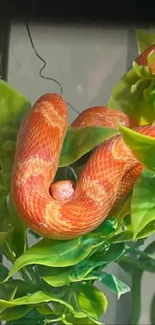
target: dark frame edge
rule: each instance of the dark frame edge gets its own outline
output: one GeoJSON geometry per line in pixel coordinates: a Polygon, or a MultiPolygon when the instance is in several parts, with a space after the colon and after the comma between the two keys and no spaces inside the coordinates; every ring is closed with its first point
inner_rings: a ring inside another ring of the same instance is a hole
{"type": "MultiPolygon", "coordinates": [[[[7,81],[8,77],[8,68],[9,50],[10,38],[11,26],[11,22],[9,21],[7,22],[1,22],[0,25],[0,79],[7,81]]],[[[2,263],[2,254],[0,254],[0,263],[2,263]]],[[[1,325],[1,321],[0,324],[1,325]]]]}

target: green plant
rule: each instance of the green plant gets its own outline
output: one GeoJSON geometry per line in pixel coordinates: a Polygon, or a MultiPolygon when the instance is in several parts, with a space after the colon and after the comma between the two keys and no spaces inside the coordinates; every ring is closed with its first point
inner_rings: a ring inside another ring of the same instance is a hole
{"type": "MultiPolygon", "coordinates": [[[[154,155],[155,151],[155,139],[140,135],[119,124],[119,130],[103,127],[69,128],[66,136],[61,155],[59,167],[57,172],[56,179],[66,179],[77,180],[79,172],[85,162],[90,151],[103,140],[121,132],[125,142],[131,149],[133,153],[144,166],[144,170],[134,187],[133,191],[117,214],[108,219],[100,226],[92,232],[82,237],[72,240],[63,242],[42,238],[34,233],[23,224],[16,211],[10,193],[10,178],[14,157],[16,138],[20,123],[27,111],[31,108],[31,104],[26,98],[3,81],[0,81],[0,216],[1,225],[0,238],[0,251],[12,264],[10,271],[1,262],[0,267],[0,320],[5,320],[8,324],[46,324],[50,323],[63,324],[101,324],[100,318],[105,312],[108,306],[107,297],[94,285],[97,280],[119,297],[130,291],[129,287],[110,273],[105,272],[104,268],[112,262],[116,263],[132,275],[133,282],[137,285],[133,290],[133,307],[131,324],[137,324],[140,311],[140,279],[144,270],[155,272],[155,259],[153,255],[155,248],[154,241],[145,251],[141,251],[138,247],[144,243],[144,239],[155,232],[155,177],[154,173],[155,165],[154,155]],[[35,244],[30,247],[29,236],[35,238],[35,244]],[[135,308],[135,297],[138,299],[135,308]]],[[[134,119],[140,124],[146,121],[150,123],[155,120],[155,77],[149,67],[139,66],[135,63],[114,88],[109,100],[109,107],[122,110],[134,119]]],[[[140,51],[155,43],[155,35],[140,31],[137,31],[139,47],[140,51]]],[[[152,60],[155,51],[153,51],[147,60],[152,60]]]]}

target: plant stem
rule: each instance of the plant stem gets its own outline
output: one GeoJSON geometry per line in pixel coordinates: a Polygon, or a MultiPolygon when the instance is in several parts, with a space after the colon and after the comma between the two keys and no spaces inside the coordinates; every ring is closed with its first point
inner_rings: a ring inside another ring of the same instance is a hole
{"type": "MultiPolygon", "coordinates": [[[[7,250],[7,255],[11,263],[14,264],[16,260],[11,249],[10,248],[10,247],[7,241],[5,242],[7,250]]],[[[26,269],[22,268],[24,269],[22,269],[18,272],[20,273],[22,277],[25,282],[31,283],[31,280],[28,275],[26,269]]]]}
{"type": "MultiPolygon", "coordinates": [[[[132,311],[130,325],[137,325],[139,320],[141,309],[141,283],[143,272],[146,270],[142,270],[140,269],[136,268],[133,270],[132,277],[132,311]]],[[[144,254],[151,254],[155,252],[155,241],[154,241],[148,246],[147,246],[143,253],[140,257],[138,261],[141,262],[143,259],[144,254]]]]}
{"type": "Polygon", "coordinates": [[[143,270],[136,269],[133,271],[132,278],[132,289],[131,291],[132,295],[131,300],[132,298],[132,306],[131,319],[129,324],[132,325],[137,325],[139,320],[141,308],[141,283],[143,272],[143,270]]]}

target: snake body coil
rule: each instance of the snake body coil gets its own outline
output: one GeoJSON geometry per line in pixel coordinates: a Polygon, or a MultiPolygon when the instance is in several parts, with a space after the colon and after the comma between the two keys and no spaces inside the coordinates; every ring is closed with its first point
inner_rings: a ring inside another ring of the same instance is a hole
{"type": "MultiPolygon", "coordinates": [[[[46,237],[64,240],[74,238],[87,233],[93,230],[105,220],[111,210],[115,205],[132,187],[137,178],[141,174],[142,167],[133,155],[128,147],[124,143],[121,135],[117,135],[103,142],[93,153],[83,169],[75,188],[71,193],[62,200],[51,196],[52,191],[49,190],[53,181],[58,167],[59,159],[63,143],[67,128],[67,107],[65,102],[61,96],[54,94],[45,94],[35,104],[22,124],[19,131],[16,148],[15,159],[12,173],[11,188],[14,201],[18,212],[21,217],[29,227],[38,233],[46,237]]],[[[117,117],[128,127],[133,127],[134,123],[123,113],[100,107],[95,107],[84,111],[71,126],[90,125],[104,125],[116,127],[117,117]]],[[[136,131],[150,136],[155,137],[155,127],[148,125],[146,126],[134,127],[136,131]]],[[[69,188],[69,182],[66,188],[69,188]]],[[[60,186],[65,183],[61,182],[60,186]]]]}

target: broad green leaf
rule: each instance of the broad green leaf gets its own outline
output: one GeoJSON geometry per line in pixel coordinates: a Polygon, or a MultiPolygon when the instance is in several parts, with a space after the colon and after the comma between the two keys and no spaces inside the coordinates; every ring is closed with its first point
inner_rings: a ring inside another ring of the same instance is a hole
{"type": "Polygon", "coordinates": [[[19,92],[15,90],[15,89],[8,85],[8,83],[2,80],[0,80],[0,108],[1,106],[0,113],[0,129],[7,127],[17,128],[18,129],[21,122],[21,121],[30,108],[31,106],[30,102],[19,92]]]}
{"type": "Polygon", "coordinates": [[[84,236],[76,239],[63,242],[61,241],[56,241],[48,239],[44,239],[29,249],[21,256],[16,260],[12,268],[9,273],[9,278],[16,272],[26,265],[37,264],[44,265],[52,267],[64,267],[74,265],[85,259],[90,253],[94,249],[96,241],[93,239],[85,239],[84,236]]]}
{"type": "Polygon", "coordinates": [[[82,324],[87,325],[106,325],[102,322],[97,320],[90,316],[87,316],[87,318],[83,318],[82,320],[82,318],[78,319],[76,318],[72,315],[67,315],[65,320],[64,322],[62,318],[62,323],[66,325],[84,325],[82,324]],[[67,323],[66,321],[67,319],[67,323]]]}
{"type": "Polygon", "coordinates": [[[87,127],[69,127],[65,138],[61,154],[59,163],[59,167],[62,167],[67,166],[73,163],[83,156],[85,154],[101,143],[103,141],[119,133],[120,132],[116,129],[107,127],[94,127],[89,126],[87,127]]]}
{"type": "MultiPolygon", "coordinates": [[[[49,275],[47,275],[41,276],[42,279],[51,286],[56,287],[60,287],[66,285],[68,285],[71,281],[72,283],[72,279],[71,275],[72,271],[71,269],[67,270],[64,270],[64,268],[59,269],[57,268],[54,270],[50,268],[48,271],[49,275]]],[[[39,267],[38,270],[40,269],[39,267]]]]}
{"type": "Polygon", "coordinates": [[[136,29],[136,34],[138,49],[138,53],[141,54],[148,49],[151,45],[155,44],[155,33],[145,30],[141,29],[136,29]]]}
{"type": "MultiPolygon", "coordinates": [[[[0,299],[6,299],[7,301],[11,301],[14,297],[17,291],[17,288],[14,284],[14,286],[10,286],[9,283],[0,283],[0,299]]],[[[5,306],[1,306],[0,304],[0,312],[1,312],[7,307],[5,306]]]]}
{"type": "MultiPolygon", "coordinates": [[[[105,257],[103,253],[101,254],[95,254],[86,259],[82,262],[79,263],[73,267],[67,268],[51,268],[42,266],[38,266],[38,270],[40,275],[43,280],[51,286],[56,287],[58,287],[66,285],[72,282],[76,282],[85,281],[95,280],[98,278],[95,273],[93,273],[94,268],[95,270],[99,268],[104,267],[108,264],[105,257]]],[[[116,247],[118,248],[117,253],[111,255],[111,261],[115,260],[116,258],[120,257],[120,254],[122,254],[122,244],[120,247],[121,248],[121,252],[119,251],[119,247],[116,247]]],[[[110,255],[112,251],[109,251],[110,255]]],[[[107,254],[108,255],[108,251],[107,254]]]]}
{"type": "Polygon", "coordinates": [[[108,235],[112,234],[115,231],[116,227],[116,223],[115,225],[116,221],[115,220],[111,218],[106,220],[99,226],[94,230],[87,235],[85,236],[88,238],[94,238],[96,237],[102,239],[100,238],[104,239],[103,238],[107,239],[108,235]]]}
{"type": "MultiPolygon", "coordinates": [[[[111,241],[113,244],[126,242],[131,241],[133,241],[133,236],[134,236],[132,231],[131,218],[130,213],[123,217],[125,218],[119,220],[118,227],[111,238],[111,241]]],[[[130,208],[131,206],[131,200],[130,202],[130,208]]]]}
{"type": "MultiPolygon", "coordinates": [[[[26,314],[25,315],[25,316],[20,318],[19,320],[9,321],[5,324],[10,325],[18,325],[16,324],[21,325],[42,325],[45,318],[45,316],[41,315],[34,307],[33,309],[31,308],[31,310],[26,314]]],[[[31,307],[24,306],[25,308],[29,308],[31,307]]],[[[11,307],[10,310],[12,309],[11,307]]],[[[13,308],[15,308],[14,306],[13,308]]]]}
{"type": "Polygon", "coordinates": [[[134,237],[136,238],[139,232],[143,230],[145,226],[151,222],[151,221],[155,221],[155,175],[154,175],[148,171],[145,170],[137,181],[134,188],[131,203],[131,220],[134,237]]]}
{"type": "Polygon", "coordinates": [[[102,269],[108,265],[110,263],[115,261],[123,255],[124,255],[125,251],[125,247],[124,243],[121,243],[117,244],[111,244],[109,249],[108,250],[106,246],[103,251],[98,251],[88,258],[74,266],[74,271],[72,274],[72,278],[75,279],[83,280],[92,270],[98,267],[102,267],[102,269]]]}
{"type": "Polygon", "coordinates": [[[128,71],[114,87],[112,90],[107,106],[113,109],[119,110],[124,112],[131,118],[139,125],[152,123],[155,119],[155,97],[152,91],[153,86],[154,88],[155,82],[155,77],[148,68],[143,66],[138,66],[135,62],[132,67],[128,71]]]}
{"type": "Polygon", "coordinates": [[[125,230],[114,236],[113,236],[111,240],[113,244],[120,243],[124,242],[133,241],[133,239],[134,235],[132,231],[132,227],[130,226],[131,227],[127,227],[129,228],[125,230]]]}
{"type": "Polygon", "coordinates": [[[137,239],[141,239],[140,238],[142,239],[144,238],[144,239],[150,236],[155,233],[155,220],[153,220],[153,221],[146,225],[142,230],[143,231],[140,231],[136,237],[137,239]]]}
{"type": "Polygon", "coordinates": [[[155,138],[144,135],[137,132],[131,129],[127,128],[120,124],[119,123],[119,127],[124,140],[125,144],[129,147],[133,154],[142,165],[149,170],[154,172],[155,170],[155,161],[153,158],[155,154],[155,138]]]}
{"type": "Polygon", "coordinates": [[[9,238],[7,240],[8,246],[9,244],[10,249],[13,253],[15,258],[17,258],[22,255],[25,252],[27,244],[26,230],[25,232],[24,228],[15,228],[10,234],[9,238]]]}
{"type": "Polygon", "coordinates": [[[19,307],[15,307],[4,310],[1,314],[0,312],[0,318],[1,322],[2,320],[6,321],[15,320],[19,319],[27,314],[32,308],[33,307],[25,306],[17,306],[19,307]]]}
{"type": "Polygon", "coordinates": [[[119,258],[124,255],[125,251],[125,244],[123,243],[120,243],[116,244],[111,244],[109,250],[102,255],[103,261],[104,259],[105,265],[107,262],[107,265],[112,262],[115,261],[119,258]]]}
{"type": "Polygon", "coordinates": [[[52,268],[40,267],[38,266],[39,273],[42,279],[51,286],[55,287],[59,287],[67,285],[70,283],[74,283],[84,281],[96,280],[97,278],[98,277],[91,272],[92,270],[102,266],[105,263],[102,261],[96,261],[96,259],[93,260],[93,256],[88,259],[88,263],[78,268],[78,265],[74,267],[70,268],[52,268]]]}
{"type": "Polygon", "coordinates": [[[113,274],[102,272],[98,279],[98,281],[99,281],[105,285],[107,287],[113,292],[118,295],[118,297],[119,299],[121,295],[126,293],[130,291],[129,285],[128,287],[125,283],[124,283],[115,277],[113,274]]]}
{"type": "Polygon", "coordinates": [[[84,281],[87,279],[95,279],[94,275],[89,277],[91,271],[97,268],[98,269],[99,267],[103,267],[108,264],[104,261],[104,257],[102,260],[102,255],[97,253],[86,259],[84,261],[80,263],[75,266],[73,271],[71,275],[72,282],[73,281],[84,281]]]}
{"type": "Polygon", "coordinates": [[[85,314],[80,312],[76,312],[72,306],[73,305],[71,305],[58,297],[50,293],[47,294],[41,291],[38,291],[33,294],[31,294],[21,297],[22,298],[13,299],[9,301],[4,299],[0,299],[0,307],[9,308],[19,306],[31,306],[40,304],[46,302],[55,302],[61,304],[59,305],[64,305],[67,309],[77,317],[85,317],[85,314]]]}
{"type": "Polygon", "coordinates": [[[9,222],[12,228],[12,232],[7,240],[7,243],[13,253],[15,258],[17,258],[25,252],[27,246],[26,229],[26,228],[24,224],[18,214],[14,205],[11,194],[9,192],[7,199],[7,206],[9,213],[9,222]]]}
{"type": "Polygon", "coordinates": [[[119,210],[117,214],[117,220],[119,221],[129,214],[130,214],[131,204],[131,196],[129,196],[125,201],[123,205],[119,208],[119,210]]]}
{"type": "Polygon", "coordinates": [[[47,305],[49,304],[43,306],[37,307],[37,312],[38,310],[39,314],[44,315],[49,315],[53,314],[53,312],[49,306],[47,305]]]}
{"type": "Polygon", "coordinates": [[[76,293],[79,305],[80,305],[82,311],[86,313],[88,315],[98,320],[100,316],[106,312],[108,304],[108,302],[104,294],[99,290],[92,284],[87,284],[89,283],[85,284],[78,284],[78,286],[76,288],[76,293]]]}

